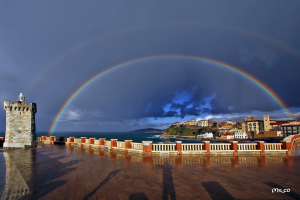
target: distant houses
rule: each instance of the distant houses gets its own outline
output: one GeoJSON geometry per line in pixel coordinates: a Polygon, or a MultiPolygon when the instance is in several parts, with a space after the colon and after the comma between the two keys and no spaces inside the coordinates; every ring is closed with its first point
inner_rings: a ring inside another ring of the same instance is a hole
{"type": "Polygon", "coordinates": [[[197,135],[197,139],[210,139],[214,137],[212,133],[210,132],[211,133],[206,133],[197,135]]]}
{"type": "Polygon", "coordinates": [[[279,121],[270,119],[269,115],[264,115],[262,120],[257,120],[252,116],[246,116],[244,121],[241,120],[237,122],[231,120],[224,122],[211,122],[208,120],[200,120],[194,119],[180,123],[181,122],[175,122],[170,126],[177,126],[190,128],[195,129],[206,129],[205,133],[198,135],[198,138],[213,138],[213,135],[219,135],[221,139],[248,139],[277,138],[287,137],[288,135],[300,133],[300,120],[294,121],[279,121]],[[219,134],[212,134],[217,133],[219,134]]]}

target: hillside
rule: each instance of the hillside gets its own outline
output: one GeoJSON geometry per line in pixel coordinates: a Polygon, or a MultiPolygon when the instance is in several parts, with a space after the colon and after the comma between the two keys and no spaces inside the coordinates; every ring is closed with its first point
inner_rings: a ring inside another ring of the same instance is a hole
{"type": "Polygon", "coordinates": [[[197,135],[202,133],[206,130],[204,129],[200,129],[202,128],[197,129],[193,129],[185,127],[181,127],[173,126],[174,127],[169,127],[164,133],[162,136],[176,136],[174,135],[183,136],[197,136],[197,135]]]}

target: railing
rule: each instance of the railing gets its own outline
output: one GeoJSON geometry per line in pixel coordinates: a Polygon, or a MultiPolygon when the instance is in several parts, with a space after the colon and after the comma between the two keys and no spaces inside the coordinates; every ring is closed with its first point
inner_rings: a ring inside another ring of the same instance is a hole
{"type": "Polygon", "coordinates": [[[155,151],[176,151],[176,144],[153,144],[152,146],[152,150],[155,151]]]}
{"type": "MultiPolygon", "coordinates": [[[[152,150],[157,153],[158,151],[162,154],[168,154],[168,152],[172,153],[176,152],[185,154],[193,154],[206,151],[206,155],[213,154],[219,154],[238,155],[238,150],[243,156],[243,153],[254,153],[254,151],[258,152],[260,151],[261,155],[265,155],[263,151],[264,150],[268,153],[288,153],[292,148],[286,144],[291,143],[293,149],[300,139],[300,134],[286,137],[282,143],[265,143],[262,141],[258,141],[255,143],[239,143],[235,142],[231,143],[205,143],[209,148],[204,150],[204,143],[191,143],[193,144],[186,143],[182,144],[178,143],[164,144],[152,144],[152,150]],[[181,146],[181,150],[177,148],[181,146]]],[[[143,145],[147,146],[148,144],[139,143],[131,142],[131,148],[127,149],[131,152],[135,152],[148,154],[151,150],[147,149],[147,150],[143,152],[143,145]]],[[[81,144],[81,138],[63,138],[69,146],[76,146],[81,144]],[[70,140],[74,140],[74,142],[70,144],[70,140]]],[[[84,147],[87,147],[91,140],[94,140],[94,144],[93,147],[97,147],[101,148],[99,145],[100,141],[93,138],[85,139],[85,143],[84,147]]],[[[42,136],[43,137],[37,137],[37,141],[43,141],[42,144],[54,144],[50,141],[50,137],[42,136]],[[46,137],[46,141],[41,139],[46,137]]],[[[125,142],[121,141],[113,141],[116,142],[116,147],[125,149],[125,142]]],[[[104,146],[109,146],[109,150],[111,145],[111,140],[104,140],[104,146]]],[[[58,137],[54,140],[58,141],[58,137]]]]}
{"type": "Polygon", "coordinates": [[[256,150],[256,143],[245,143],[241,144],[238,144],[238,150],[241,151],[256,150]]]}
{"type": "Polygon", "coordinates": [[[195,143],[197,144],[182,144],[181,146],[181,150],[184,151],[199,151],[203,150],[203,144],[195,143]]]}
{"type": "Polygon", "coordinates": [[[125,142],[121,142],[117,141],[117,147],[121,148],[125,148],[125,142]]]}
{"type": "Polygon", "coordinates": [[[143,144],[141,143],[136,143],[132,142],[131,145],[132,145],[132,149],[143,150],[143,144]]]}
{"type": "Polygon", "coordinates": [[[81,143],[81,139],[79,138],[80,139],[76,138],[74,139],[74,143],[81,143]]]}
{"type": "Polygon", "coordinates": [[[230,144],[218,143],[220,144],[210,144],[210,150],[213,151],[229,150],[230,150],[230,144]]]}
{"type": "Polygon", "coordinates": [[[111,141],[109,141],[105,140],[104,146],[111,146],[111,141]]]}
{"type": "Polygon", "coordinates": [[[267,150],[281,150],[281,145],[283,144],[279,143],[265,143],[264,145],[264,149],[267,150]]]}

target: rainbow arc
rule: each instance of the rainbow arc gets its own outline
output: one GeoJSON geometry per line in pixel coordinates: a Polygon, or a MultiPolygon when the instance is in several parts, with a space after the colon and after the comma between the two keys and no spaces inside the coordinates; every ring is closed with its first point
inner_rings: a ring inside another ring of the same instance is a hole
{"type": "Polygon", "coordinates": [[[189,59],[196,60],[223,67],[232,71],[233,71],[249,80],[261,88],[285,111],[288,117],[292,120],[294,120],[293,114],[292,114],[287,106],[281,98],[268,86],[260,80],[247,72],[240,69],[232,65],[219,61],[208,58],[200,57],[196,56],[182,55],[159,55],[155,56],[152,56],[139,58],[127,61],[113,66],[97,74],[88,80],[72,93],[72,94],[65,102],[56,115],[54,119],[48,132],[49,137],[53,133],[64,111],[80,92],[86,88],[96,80],[106,74],[117,69],[137,62],[156,59],[161,58],[184,58],[189,59]]]}

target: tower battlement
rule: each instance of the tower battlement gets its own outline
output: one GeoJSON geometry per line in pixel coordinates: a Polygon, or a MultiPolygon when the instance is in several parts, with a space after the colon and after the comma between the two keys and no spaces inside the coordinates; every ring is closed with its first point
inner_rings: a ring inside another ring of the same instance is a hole
{"type": "Polygon", "coordinates": [[[29,105],[24,101],[25,97],[20,93],[19,100],[12,103],[8,100],[4,101],[4,109],[6,112],[6,122],[5,141],[3,147],[8,148],[19,148],[32,147],[36,146],[36,134],[35,113],[37,112],[37,108],[36,103],[30,103],[29,105]]]}
{"type": "Polygon", "coordinates": [[[15,101],[12,103],[11,104],[9,100],[5,100],[7,101],[4,101],[4,110],[9,111],[16,111],[31,112],[31,111],[35,113],[37,112],[37,108],[36,103],[31,103],[28,105],[27,106],[27,102],[22,102],[22,104],[19,103],[19,101],[15,101]]]}

